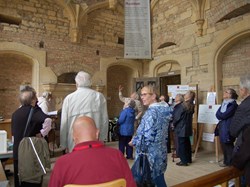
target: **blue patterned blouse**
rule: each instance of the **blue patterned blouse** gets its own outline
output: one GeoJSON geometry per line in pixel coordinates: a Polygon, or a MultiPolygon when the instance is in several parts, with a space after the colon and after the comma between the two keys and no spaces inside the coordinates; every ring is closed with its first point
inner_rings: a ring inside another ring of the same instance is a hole
{"type": "Polygon", "coordinates": [[[165,172],[167,167],[167,148],[168,130],[169,122],[171,118],[171,114],[172,110],[169,106],[165,106],[158,103],[152,103],[146,111],[141,120],[141,122],[134,137],[132,141],[133,144],[136,148],[136,159],[140,153],[141,141],[144,134],[144,140],[145,146],[142,146],[142,149],[147,151],[152,173],[151,175],[153,179],[165,172]]]}

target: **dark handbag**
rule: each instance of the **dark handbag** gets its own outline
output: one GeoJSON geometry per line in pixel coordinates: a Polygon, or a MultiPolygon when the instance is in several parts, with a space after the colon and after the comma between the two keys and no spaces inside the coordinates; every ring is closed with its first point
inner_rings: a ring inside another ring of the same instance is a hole
{"type": "Polygon", "coordinates": [[[220,120],[219,122],[216,126],[214,131],[214,135],[217,136],[219,136],[219,126],[221,122],[220,120]]]}
{"type": "MultiPolygon", "coordinates": [[[[155,186],[152,179],[151,174],[150,164],[148,160],[147,154],[146,153],[141,151],[141,147],[140,149],[140,153],[138,156],[138,157],[134,163],[131,169],[132,173],[133,176],[135,181],[136,181],[137,187],[153,187],[155,186]]],[[[144,140],[144,136],[142,139],[144,140]]],[[[142,144],[142,141],[141,142],[142,144]]]]}

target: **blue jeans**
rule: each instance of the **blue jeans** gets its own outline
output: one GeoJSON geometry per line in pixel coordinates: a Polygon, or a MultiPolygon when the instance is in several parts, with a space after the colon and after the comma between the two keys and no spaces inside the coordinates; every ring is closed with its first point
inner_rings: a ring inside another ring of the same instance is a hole
{"type": "Polygon", "coordinates": [[[156,186],[159,187],[167,187],[167,185],[164,178],[164,174],[159,175],[158,177],[156,177],[154,181],[156,186]]]}

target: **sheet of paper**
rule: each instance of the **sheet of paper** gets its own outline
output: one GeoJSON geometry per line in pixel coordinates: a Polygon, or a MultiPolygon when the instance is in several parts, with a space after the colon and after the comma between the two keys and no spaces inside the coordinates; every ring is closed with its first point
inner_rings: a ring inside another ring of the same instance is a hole
{"type": "Polygon", "coordinates": [[[199,104],[198,119],[198,123],[215,124],[217,124],[219,121],[216,117],[215,115],[220,106],[221,105],[207,105],[201,104],[200,106],[199,104]]]}

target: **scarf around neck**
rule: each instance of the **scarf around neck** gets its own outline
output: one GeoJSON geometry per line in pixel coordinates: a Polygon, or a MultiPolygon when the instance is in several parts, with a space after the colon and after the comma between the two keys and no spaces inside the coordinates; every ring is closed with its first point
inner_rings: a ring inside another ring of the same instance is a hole
{"type": "Polygon", "coordinates": [[[235,100],[233,99],[224,99],[222,104],[221,107],[220,111],[223,113],[226,111],[228,104],[233,102],[235,100]]]}

